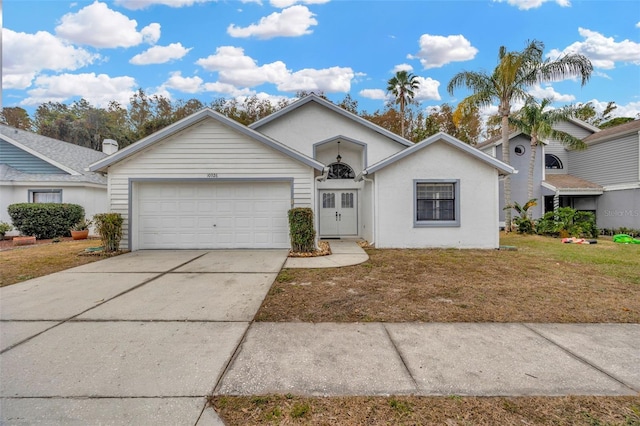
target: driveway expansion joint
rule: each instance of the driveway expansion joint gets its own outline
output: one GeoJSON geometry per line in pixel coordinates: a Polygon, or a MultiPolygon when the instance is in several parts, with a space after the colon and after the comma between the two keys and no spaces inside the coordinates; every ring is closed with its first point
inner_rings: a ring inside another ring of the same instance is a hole
{"type": "Polygon", "coordinates": [[[155,272],[157,275],[145,280],[138,284],[109,298],[101,300],[100,302],[83,311],[65,319],[61,320],[58,319],[53,321],[59,322],[44,330],[18,342],[0,351],[0,355],[49,331],[59,326],[68,322],[73,322],[74,319],[106,303],[143,286],[168,274],[177,269],[206,255],[207,252],[195,257],[167,271],[159,273],[155,272]]]}
{"type": "Polygon", "coordinates": [[[626,382],[612,374],[608,372],[599,366],[583,357],[566,347],[557,342],[525,323],[521,323],[521,325],[540,337],[562,350],[570,356],[582,363],[590,367],[606,376],[632,391],[636,393],[640,393],[640,389],[638,389],[626,382]]]}
{"type": "Polygon", "coordinates": [[[403,356],[402,353],[396,344],[389,331],[387,328],[385,323],[381,323],[382,326],[387,336],[398,356],[401,361],[404,368],[407,372],[412,381],[416,392],[420,392],[420,387],[412,374],[407,362],[403,356]]]}

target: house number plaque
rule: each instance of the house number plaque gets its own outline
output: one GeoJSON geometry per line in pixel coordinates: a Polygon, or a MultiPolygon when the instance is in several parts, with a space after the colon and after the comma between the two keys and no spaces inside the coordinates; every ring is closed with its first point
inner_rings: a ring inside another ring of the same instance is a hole
{"type": "Polygon", "coordinates": [[[217,178],[218,176],[218,174],[216,173],[207,173],[207,178],[217,178]]]}

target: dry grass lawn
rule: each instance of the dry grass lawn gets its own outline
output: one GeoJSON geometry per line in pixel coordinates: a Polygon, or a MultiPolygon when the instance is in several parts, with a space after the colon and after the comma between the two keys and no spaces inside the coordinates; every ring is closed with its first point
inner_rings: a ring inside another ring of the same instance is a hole
{"type": "Polygon", "coordinates": [[[640,397],[556,397],[552,398],[536,397],[494,397],[488,398],[451,396],[447,397],[350,397],[310,398],[287,395],[268,395],[264,396],[240,397],[218,396],[211,398],[212,405],[228,426],[242,425],[287,424],[302,425],[342,425],[346,426],[365,425],[577,425],[640,425],[640,397]]]}
{"type": "Polygon", "coordinates": [[[52,243],[18,247],[8,250],[0,251],[0,287],[9,285],[89,263],[106,258],[102,255],[80,256],[86,248],[100,246],[100,240],[89,239],[73,241],[62,241],[58,243],[52,243]]]}
{"type": "Polygon", "coordinates": [[[349,322],[361,321],[403,322],[410,321],[435,322],[572,322],[592,323],[603,322],[640,323],[640,246],[613,243],[610,239],[600,238],[597,245],[562,244],[559,239],[509,234],[501,237],[501,245],[517,246],[517,251],[497,250],[402,250],[368,249],[369,261],[352,267],[324,269],[285,269],[280,273],[256,316],[257,321],[349,322]]]}

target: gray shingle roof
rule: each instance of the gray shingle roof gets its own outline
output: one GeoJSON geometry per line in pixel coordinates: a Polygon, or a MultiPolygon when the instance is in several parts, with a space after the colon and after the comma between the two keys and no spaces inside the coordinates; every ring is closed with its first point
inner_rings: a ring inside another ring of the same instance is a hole
{"type": "Polygon", "coordinates": [[[102,152],[73,144],[4,125],[0,125],[0,138],[10,143],[9,139],[18,143],[38,153],[45,158],[62,165],[78,173],[78,175],[66,174],[34,174],[24,173],[14,169],[7,165],[0,169],[0,179],[6,181],[29,181],[84,182],[106,185],[107,181],[106,177],[98,173],[85,171],[89,165],[108,156],[102,152]]]}
{"type": "Polygon", "coordinates": [[[589,144],[595,142],[604,140],[615,137],[620,137],[627,134],[639,132],[640,130],[640,120],[635,120],[630,122],[629,122],[605,129],[591,135],[583,139],[585,143],[589,144]]]}

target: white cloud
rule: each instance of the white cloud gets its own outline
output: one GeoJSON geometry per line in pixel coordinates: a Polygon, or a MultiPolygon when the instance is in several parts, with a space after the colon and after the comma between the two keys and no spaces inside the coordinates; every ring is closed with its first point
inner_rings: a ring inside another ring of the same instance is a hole
{"type": "Polygon", "coordinates": [[[232,24],[227,28],[227,32],[230,36],[243,38],[255,36],[260,39],[270,39],[276,37],[294,37],[309,34],[313,31],[309,28],[318,24],[317,20],[313,18],[314,14],[310,12],[308,8],[300,5],[296,5],[283,10],[281,13],[275,12],[268,16],[260,19],[259,23],[250,25],[247,27],[238,27],[232,24]]]}
{"type": "Polygon", "coordinates": [[[181,43],[173,43],[167,46],[154,46],[143,52],[133,57],[129,62],[135,65],[161,64],[184,57],[191,49],[183,47],[181,43]]]}
{"type": "Polygon", "coordinates": [[[423,34],[419,39],[420,51],[415,55],[408,55],[408,59],[419,59],[424,69],[437,68],[452,62],[468,61],[474,58],[478,51],[463,35],[440,36],[436,35],[423,34]]]}
{"type": "Polygon", "coordinates": [[[619,107],[611,114],[615,117],[625,117],[640,118],[640,102],[636,101],[637,102],[631,102],[625,105],[616,105],[619,107]]]}
{"type": "Polygon", "coordinates": [[[640,44],[626,39],[620,42],[616,42],[612,37],[606,37],[599,33],[588,29],[578,28],[579,33],[585,40],[581,42],[576,42],[567,47],[562,51],[555,49],[551,50],[546,57],[555,58],[562,55],[579,53],[589,58],[595,68],[610,69],[615,68],[615,62],[629,62],[640,66],[640,44]]]}
{"type": "Polygon", "coordinates": [[[359,92],[359,95],[365,98],[376,100],[384,100],[387,98],[387,94],[384,90],[380,89],[364,89],[359,92]]]}
{"type": "Polygon", "coordinates": [[[340,92],[349,92],[354,74],[351,68],[337,67],[322,69],[305,69],[295,72],[277,86],[279,90],[292,92],[304,90],[305,91],[320,91],[329,93],[340,92]]]}
{"type": "Polygon", "coordinates": [[[535,85],[527,92],[532,96],[539,99],[547,98],[551,98],[555,102],[571,102],[575,100],[575,96],[568,94],[561,94],[555,91],[553,87],[549,85],[543,88],[539,85],[535,85]]]}
{"type": "Polygon", "coordinates": [[[161,5],[168,6],[174,8],[178,8],[182,7],[191,6],[197,3],[203,3],[217,0],[116,0],[115,4],[123,7],[130,10],[137,10],[144,9],[150,7],[154,5],[161,5]]]}
{"type": "Polygon", "coordinates": [[[278,61],[260,66],[257,65],[255,60],[250,57],[245,55],[243,48],[228,46],[217,47],[216,54],[200,59],[195,63],[200,66],[209,71],[217,71],[219,74],[219,79],[221,83],[231,84],[235,86],[248,87],[256,86],[265,83],[272,83],[277,84],[284,81],[290,74],[283,62],[278,61]]]}
{"type": "Polygon", "coordinates": [[[635,25],[637,27],[635,28],[640,28],[640,21],[635,25]]]}
{"type": "Polygon", "coordinates": [[[45,70],[61,71],[66,70],[75,70],[88,65],[100,58],[98,54],[93,54],[81,48],[71,46],[47,32],[41,31],[34,34],[20,33],[4,28],[2,32],[3,63],[2,68],[3,77],[2,84],[4,89],[24,89],[30,86],[33,80],[40,71],[45,70]]]}
{"type": "Polygon", "coordinates": [[[107,4],[96,1],[94,3],[81,9],[76,13],[70,13],[63,16],[60,23],[56,28],[56,34],[61,37],[77,44],[89,45],[94,47],[101,48],[129,47],[138,45],[144,42],[153,44],[160,38],[160,24],[154,23],[142,28],[140,32],[136,30],[137,22],[118,12],[110,9],[107,4]]]}
{"type": "Polygon", "coordinates": [[[392,71],[394,75],[395,74],[400,71],[405,71],[409,72],[413,71],[413,67],[411,65],[405,63],[394,66],[392,71]]]}
{"type": "Polygon", "coordinates": [[[570,0],[492,0],[495,2],[500,2],[498,3],[506,2],[510,5],[518,7],[518,9],[523,10],[527,10],[540,7],[542,4],[551,1],[553,1],[562,7],[567,7],[571,6],[570,0]]]}
{"type": "Polygon", "coordinates": [[[207,92],[213,92],[228,95],[232,97],[245,96],[250,96],[256,93],[248,88],[239,88],[233,85],[219,82],[210,82],[203,85],[203,90],[207,92]]]}
{"type": "MultiPolygon", "coordinates": [[[[631,117],[633,118],[640,117],[640,101],[636,101],[624,105],[620,105],[616,103],[617,108],[611,113],[611,118],[620,117],[631,117]]],[[[601,113],[607,108],[609,101],[600,101],[596,99],[591,100],[583,103],[580,102],[576,105],[583,105],[587,103],[591,103],[596,111],[596,112],[601,113]]]]}
{"type": "Polygon", "coordinates": [[[186,93],[195,93],[200,92],[204,90],[203,83],[203,79],[197,76],[191,77],[183,77],[180,71],[172,73],[170,77],[162,86],[163,87],[174,89],[186,93]]]}
{"type": "Polygon", "coordinates": [[[351,68],[339,67],[333,67],[322,69],[305,69],[293,72],[287,68],[285,63],[279,61],[259,66],[253,58],[245,55],[242,48],[230,46],[217,47],[216,54],[197,60],[196,64],[211,72],[218,72],[218,83],[231,85],[235,87],[253,87],[268,83],[276,85],[279,91],[300,91],[349,92],[351,85],[351,81],[355,78],[355,74],[351,68]]]}
{"type": "Polygon", "coordinates": [[[122,104],[127,104],[135,89],[136,85],[135,78],[126,76],[118,77],[111,77],[105,74],[85,73],[83,74],[64,74],[53,76],[40,76],[35,81],[36,88],[28,91],[29,96],[22,101],[22,105],[38,105],[49,101],[58,102],[63,102],[76,97],[81,97],[98,107],[106,107],[112,101],[116,101],[122,104]]]}
{"type": "Polygon", "coordinates": [[[419,88],[415,92],[414,99],[419,102],[427,100],[442,100],[438,90],[440,82],[429,77],[425,78],[418,76],[416,78],[419,84],[419,88]]]}
{"type": "Polygon", "coordinates": [[[278,8],[286,8],[291,6],[297,3],[304,4],[324,4],[329,2],[331,0],[271,0],[270,2],[271,6],[278,8]]]}

